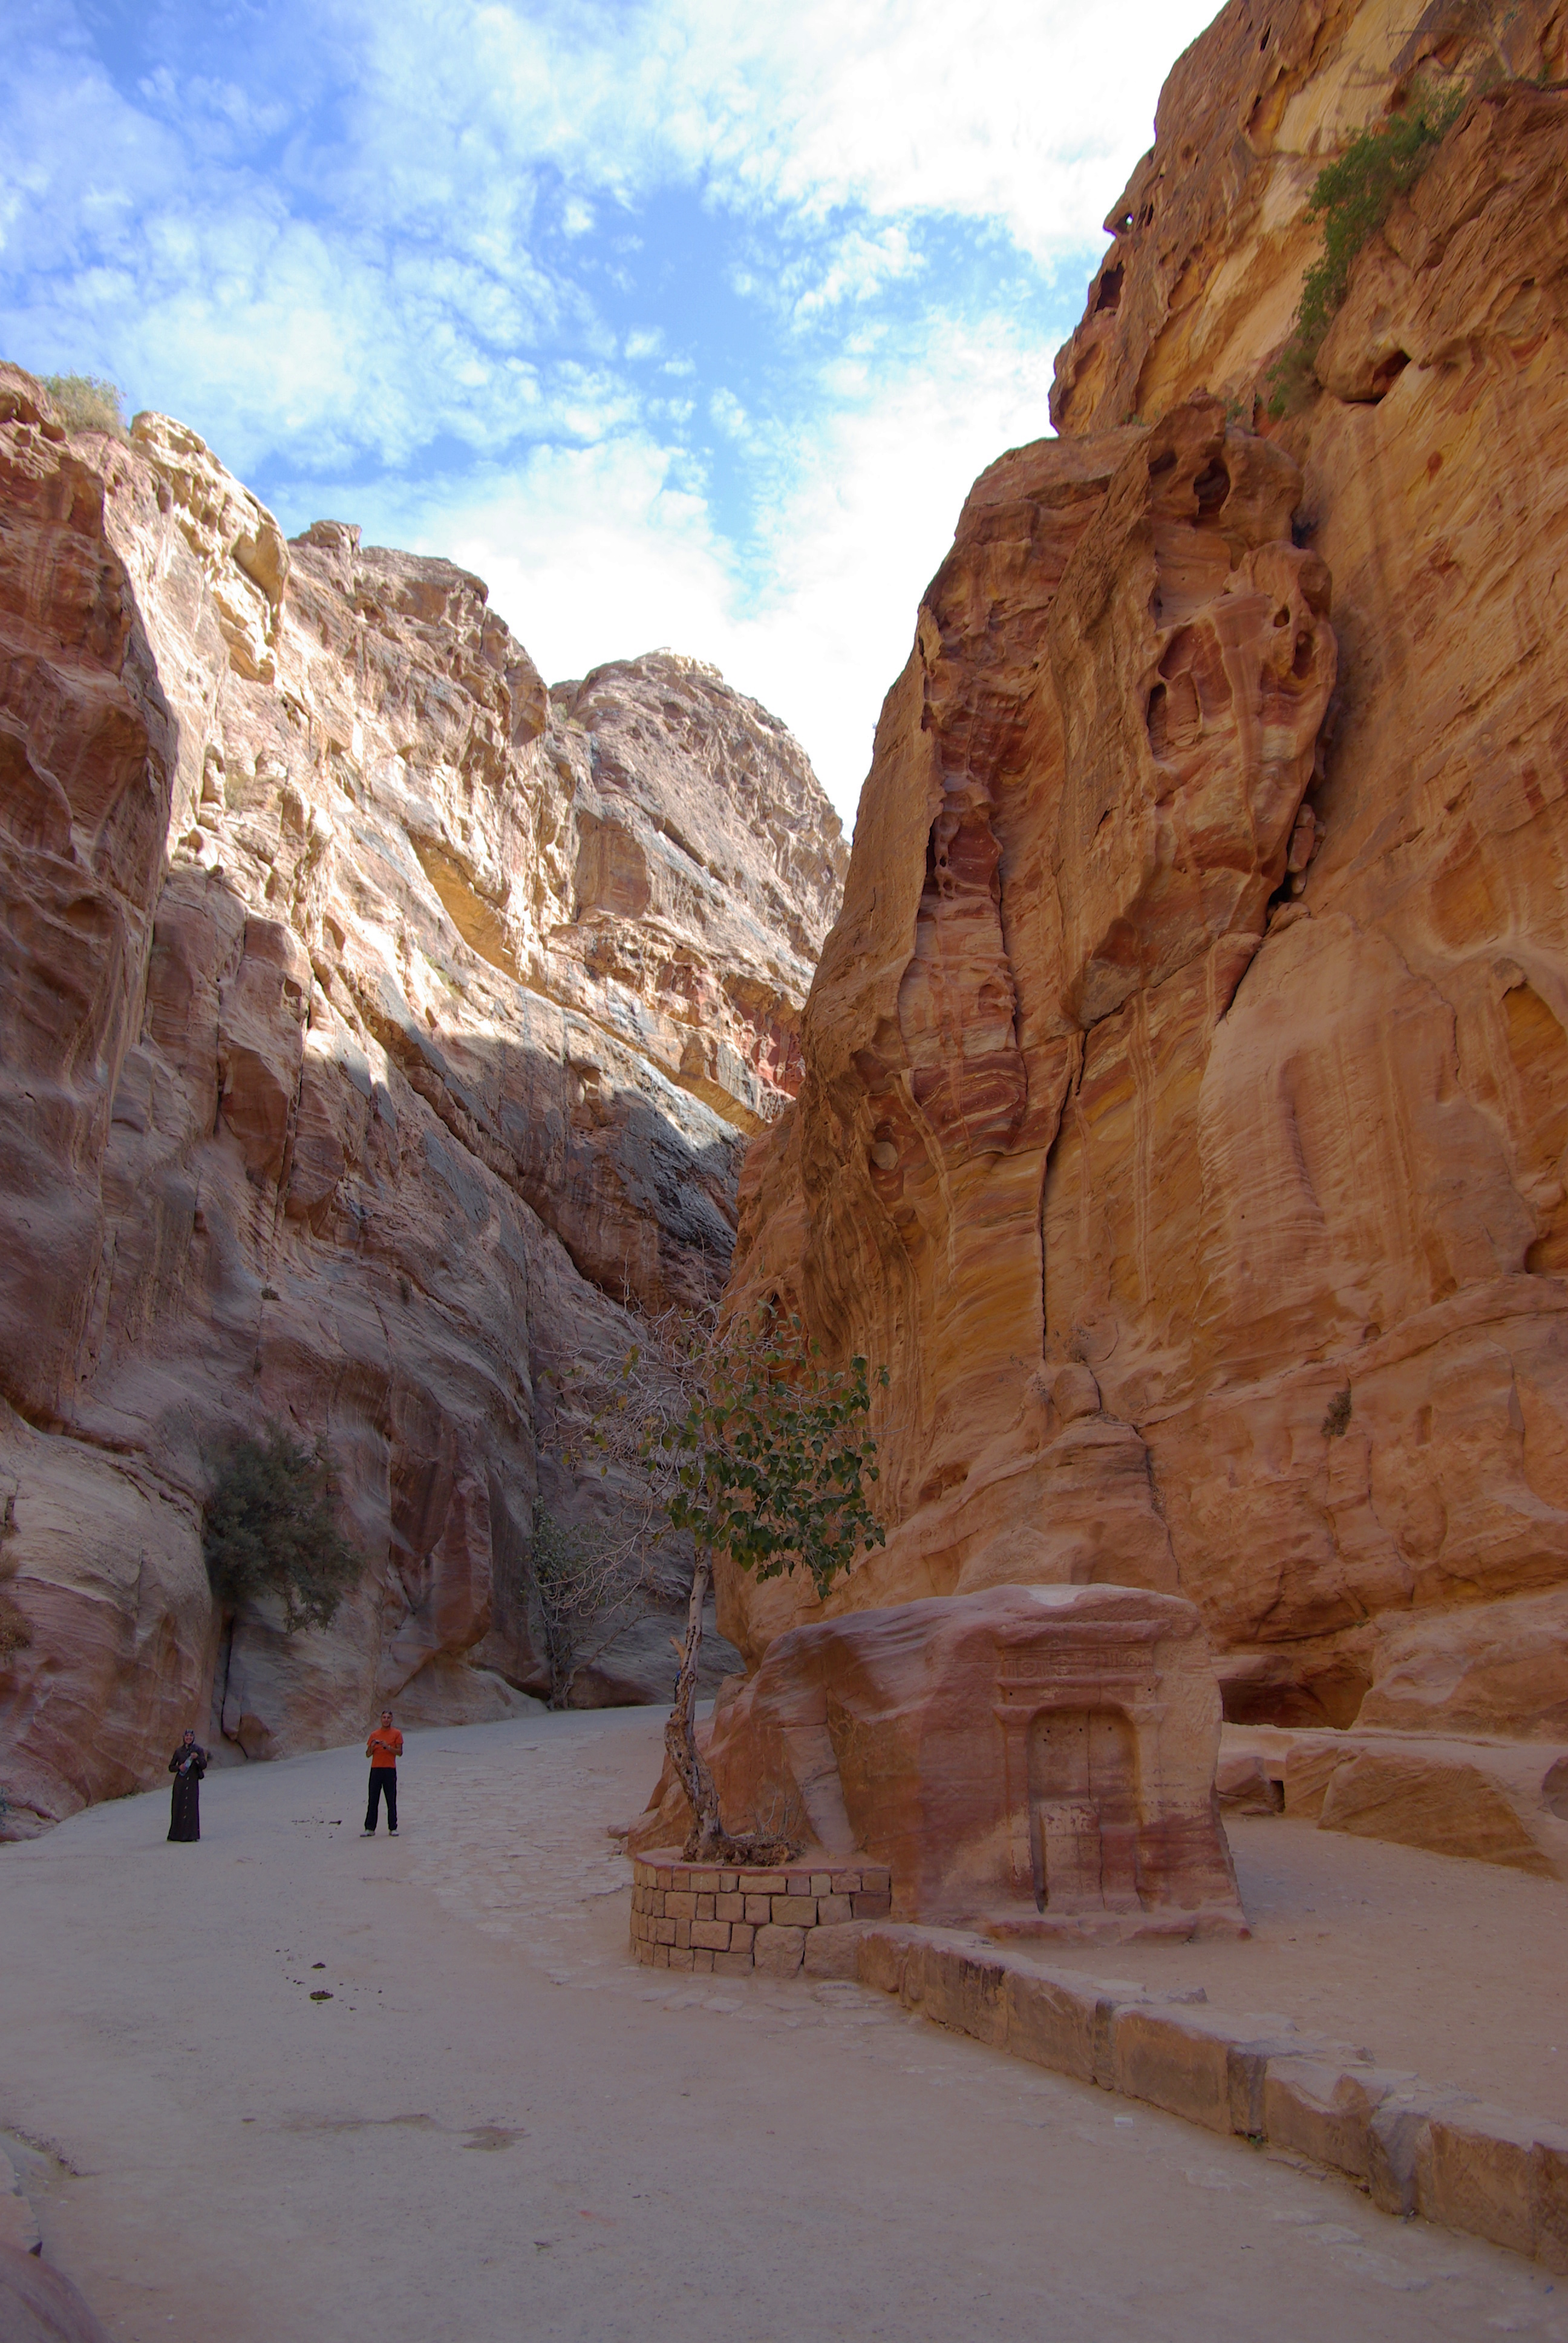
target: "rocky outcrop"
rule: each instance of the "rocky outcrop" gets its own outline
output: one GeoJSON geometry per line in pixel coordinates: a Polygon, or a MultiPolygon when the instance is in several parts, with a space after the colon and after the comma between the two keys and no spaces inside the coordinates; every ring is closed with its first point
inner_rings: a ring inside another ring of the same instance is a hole
{"type": "MultiPolygon", "coordinates": [[[[1565,268],[1568,116],[1563,11],[1523,6],[1495,34],[1475,11],[1233,2],[1174,69],[1081,327],[1058,361],[1057,438],[1007,455],[976,483],[881,718],[845,897],[808,1006],[799,1102],[748,1158],[734,1298],[784,1292],[833,1352],[861,1351],[893,1372],[878,1410],[888,1542],[829,1598],[829,1614],[1015,1582],[1117,1582],[1189,1596],[1207,1619],[1233,1719],[1555,1739],[1563,1729],[1561,1604],[1568,1579],[1568,974],[1561,909],[1568,721],[1565,268]],[[1323,160],[1425,75],[1475,92],[1421,179],[1360,256],[1309,406],[1275,422],[1262,393],[1318,240],[1304,203],[1323,160]]],[[[724,1583],[719,1618],[754,1663],[779,1631],[819,1614],[806,1589],[724,1583]]]]}
{"type": "Polygon", "coordinates": [[[1282,1813],[1316,1826],[1477,1859],[1544,1877],[1568,1878],[1568,1748],[1553,1741],[1360,1728],[1319,1729],[1226,1725],[1216,1780],[1222,1809],[1248,1813],[1282,1813]]]}
{"type": "Polygon", "coordinates": [[[4,2314],[5,2333],[15,2343],[107,2343],[107,2332],[75,2287],[60,2272],[29,2251],[23,2252],[9,2245],[0,2243],[0,2313],[4,2314]]]}
{"type": "MultiPolygon", "coordinates": [[[[869,1856],[890,1875],[893,1916],[983,1928],[996,1935],[1102,1942],[1246,1934],[1213,1791],[1221,1720],[1205,1639],[1193,1605],[1166,1595],[1117,1588],[1009,1585],[946,1600],[895,1604],[802,1627],[774,1640],[758,1671],[717,1708],[706,1751],[727,1820],[788,1835],[806,1869],[869,1856]]],[[[691,1805],[668,1766],[659,1798],[629,1835],[633,1852],[681,1845],[691,1825],[691,1805]]]]}
{"type": "Polygon", "coordinates": [[[729,1268],[741,1134],[767,1124],[799,1081],[799,1011],[846,860],[836,820],[789,734],[698,662],[661,651],[549,691],[474,578],[448,564],[364,547],[347,526],[320,522],[292,544],[192,435],[162,417],[138,417],[129,442],[66,432],[37,383],[0,369],[0,1773],[15,1829],[152,1779],[187,1721],[225,1747],[256,1756],[354,1736],[382,1698],[411,1723],[500,1713],[548,1683],[530,1616],[529,1524],[539,1487],[568,1516],[582,1497],[558,1463],[553,1370],[625,1348],[623,1303],[711,1299],[729,1268]],[[226,1441],[270,1419],[328,1440],[368,1572],[331,1632],[290,1636],[262,1609],[220,1636],[200,1555],[199,1507],[226,1441]]]}

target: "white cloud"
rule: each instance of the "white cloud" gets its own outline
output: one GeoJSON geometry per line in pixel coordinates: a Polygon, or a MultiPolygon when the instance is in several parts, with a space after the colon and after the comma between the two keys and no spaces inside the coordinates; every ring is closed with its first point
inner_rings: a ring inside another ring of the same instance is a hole
{"type": "Polygon", "coordinates": [[[1213,12],[1208,0],[1126,0],[1112,20],[1076,0],[976,0],[956,19],[948,0],[796,0],[789,8],[737,10],[730,0],[663,0],[630,9],[612,0],[555,0],[526,9],[472,0],[427,14],[385,9],[381,0],[356,0],[336,12],[340,38],[365,47],[375,66],[358,113],[360,136],[391,174],[400,211],[449,199],[457,134],[474,168],[504,153],[548,158],[572,180],[628,196],[701,174],[717,196],[797,206],[816,214],[855,201],[883,216],[926,209],[998,220],[1037,258],[1094,234],[1151,134],[1157,90],[1180,45],[1194,37],[1213,12]]]}
{"type": "Polygon", "coordinates": [[[1007,443],[1044,432],[1050,357],[1107,214],[1149,136],[1158,83],[1213,0],[1126,0],[1113,20],[1066,0],[818,0],[745,11],[724,0],[276,0],[263,11],[148,13],[154,69],[131,95],[116,88],[68,0],[12,0],[0,142],[0,347],[37,366],[88,366],[182,413],[237,471],[380,485],[276,490],[292,526],[326,508],[478,569],[539,663],[556,676],[669,640],[712,659],[798,729],[840,806],[852,811],[879,699],[906,655],[918,593],[944,551],[968,482],[1007,443]],[[755,347],[712,353],[700,332],[701,281],[658,315],[658,198],[674,191],[736,227],[710,264],[753,308],[755,347]],[[943,279],[945,239],[963,246],[969,280],[1025,278],[1013,315],[973,321],[986,301],[943,279]],[[718,507],[699,468],[705,418],[726,436],[718,507]],[[431,481],[429,449],[456,443],[471,456],[431,481]],[[659,397],[639,370],[652,358],[670,381],[659,397]],[[1055,271],[1061,306],[1038,297],[1055,271]]]}
{"type": "MultiPolygon", "coordinates": [[[[538,450],[520,475],[456,484],[424,499],[416,533],[420,549],[445,554],[487,579],[493,602],[552,681],[668,642],[699,653],[788,722],[802,740],[847,824],[852,821],[880,701],[908,656],[920,592],[946,553],[963,498],[975,476],[1005,447],[1044,434],[1048,365],[1011,326],[998,319],[979,334],[939,329],[928,357],[857,413],[835,415],[766,518],[771,589],[760,602],[745,586],[700,495],[681,484],[678,452],[632,432],[578,451],[538,450]]],[[[380,520],[347,489],[340,517],[380,520]]]]}
{"type": "Polygon", "coordinates": [[[0,327],[14,355],[116,369],[136,396],[183,406],[220,437],[232,462],[255,465],[292,432],[314,432],[324,468],[358,449],[397,467],[444,436],[493,447],[517,427],[549,430],[549,399],[522,420],[500,361],[571,342],[608,362],[616,347],[574,257],[618,210],[676,185],[750,210],[793,242],[753,256],[732,280],[809,323],[851,330],[856,309],[923,266],[910,224],[931,213],[993,225],[1048,265],[1071,252],[1073,274],[1148,135],[1157,83],[1175,41],[1198,29],[1210,0],[1125,0],[1112,38],[1081,0],[978,0],[957,24],[947,0],[796,0],[789,9],[736,10],[731,0],[279,0],[233,73],[160,63],[130,97],[116,90],[68,5],[18,0],[20,33],[8,57],[0,208],[14,280],[0,327]],[[553,260],[538,229],[546,182],[568,245],[553,260]]]}
{"type": "Polygon", "coordinates": [[[866,300],[891,280],[914,275],[925,265],[902,227],[891,224],[873,236],[853,230],[834,241],[826,267],[799,265],[785,274],[783,288],[787,297],[793,296],[793,311],[798,320],[817,317],[847,302],[866,300]]]}
{"type": "Polygon", "coordinates": [[[729,389],[722,387],[711,395],[709,403],[709,416],[715,426],[726,437],[742,442],[748,437],[749,426],[747,411],[741,403],[729,389]]]}

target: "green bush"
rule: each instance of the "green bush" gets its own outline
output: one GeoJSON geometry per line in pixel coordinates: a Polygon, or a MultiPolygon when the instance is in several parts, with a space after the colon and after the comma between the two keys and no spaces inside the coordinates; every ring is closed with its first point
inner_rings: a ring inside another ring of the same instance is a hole
{"type": "Polygon", "coordinates": [[[92,429],[122,438],[127,437],[119,387],[106,378],[85,375],[49,375],[42,378],[68,429],[73,431],[92,429]]]}
{"type": "Polygon", "coordinates": [[[1323,249],[1304,277],[1300,305],[1285,348],[1269,374],[1269,411],[1276,419],[1301,404],[1315,386],[1314,365],[1319,350],[1345,297],[1352,264],[1370,237],[1382,226],[1396,196],[1415,184],[1467,101],[1467,90],[1433,91],[1422,88],[1407,109],[1357,135],[1341,156],[1319,173],[1307,206],[1308,216],[1323,222],[1323,249]]]}
{"type": "Polygon", "coordinates": [[[574,1676],[587,1662],[584,1647],[591,1638],[600,1651],[613,1639],[640,1586],[641,1576],[615,1547],[596,1550],[581,1532],[564,1526],[544,1503],[538,1502],[532,1514],[531,1563],[551,1680],[549,1705],[556,1710],[568,1706],[574,1676]]]}
{"type": "Polygon", "coordinates": [[[1343,1437],[1348,1429],[1352,1413],[1352,1395],[1351,1388],[1347,1385],[1335,1393],[1330,1402],[1321,1426],[1322,1434],[1326,1439],[1343,1437]]]}
{"type": "Polygon", "coordinates": [[[337,1483],[322,1439],[307,1446],[274,1423],[260,1439],[242,1438],[230,1450],[204,1508],[203,1544],[209,1579],[219,1605],[231,1612],[256,1596],[269,1593],[282,1598],[288,1632],[330,1624],[346,1593],[362,1575],[366,1560],[341,1534],[336,1523],[337,1483]]]}
{"type": "Polygon", "coordinates": [[[8,1590],[16,1574],[16,1565],[6,1557],[5,1547],[15,1533],[15,1510],[17,1491],[14,1489],[7,1494],[0,1522],[0,1664],[32,1644],[32,1629],[25,1615],[8,1590]]]}

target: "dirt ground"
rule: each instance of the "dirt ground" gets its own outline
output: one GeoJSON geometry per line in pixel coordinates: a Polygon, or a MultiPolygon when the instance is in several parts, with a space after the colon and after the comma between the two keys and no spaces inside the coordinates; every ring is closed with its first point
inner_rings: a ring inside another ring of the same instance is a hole
{"type": "MultiPolygon", "coordinates": [[[[41,2217],[47,2256],[82,2286],[118,2343],[810,2343],[839,2337],[917,2343],[1177,2343],[1473,2342],[1495,2333],[1568,2339],[1568,2283],[1476,2242],[1379,2216],[1350,2187],[941,2033],[858,1986],[668,1977],[633,1967],[626,1954],[628,1868],[604,1833],[637,1808],[657,1767],[658,1716],[632,1710],[409,1735],[399,1841],[358,1837],[365,1764],[353,1750],[208,1776],[199,1846],[166,1845],[166,1799],[157,1794],[90,1810],[39,1841],[0,1848],[0,2120],[41,2217]]],[[[1216,2005],[1281,2011],[1518,2106],[1555,2107],[1562,1888],[1260,1819],[1234,1830],[1244,1894],[1261,1926],[1251,1945],[1097,1955],[1083,1966],[1206,1989],[1216,2005]]]]}
{"type": "Polygon", "coordinates": [[[1201,1986],[1216,2006],[1284,2014],[1313,2035],[1372,2050],[1384,2066],[1416,2070],[1427,2082],[1453,2084],[1516,2112],[1568,2122],[1568,1885],[1482,1864],[1330,1832],[1282,1817],[1231,1817],[1226,1823],[1252,1937],[1241,1943],[1040,1952],[1053,1964],[1133,1980],[1158,1990],[1201,1986]]]}

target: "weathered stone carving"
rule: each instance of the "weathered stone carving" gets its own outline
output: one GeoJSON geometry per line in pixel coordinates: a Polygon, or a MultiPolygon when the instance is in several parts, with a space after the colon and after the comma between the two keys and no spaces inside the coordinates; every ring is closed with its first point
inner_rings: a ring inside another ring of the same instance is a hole
{"type": "MultiPolygon", "coordinates": [[[[1234,1932],[1244,1927],[1213,1792],[1220,1704],[1199,1614],[1181,1599],[1127,1588],[1000,1585],[985,1592],[856,1614],[796,1630],[774,1641],[756,1674],[717,1713],[708,1753],[731,1826],[752,1815],[794,1830],[809,1865],[814,1849],[835,1864],[861,1854],[890,1869],[896,1917],[984,1926],[1003,1934],[1116,1938],[1234,1932]]],[[[639,1848],[678,1842],[686,1826],[679,1787],[668,1787],[635,1834],[639,1848]]]]}

